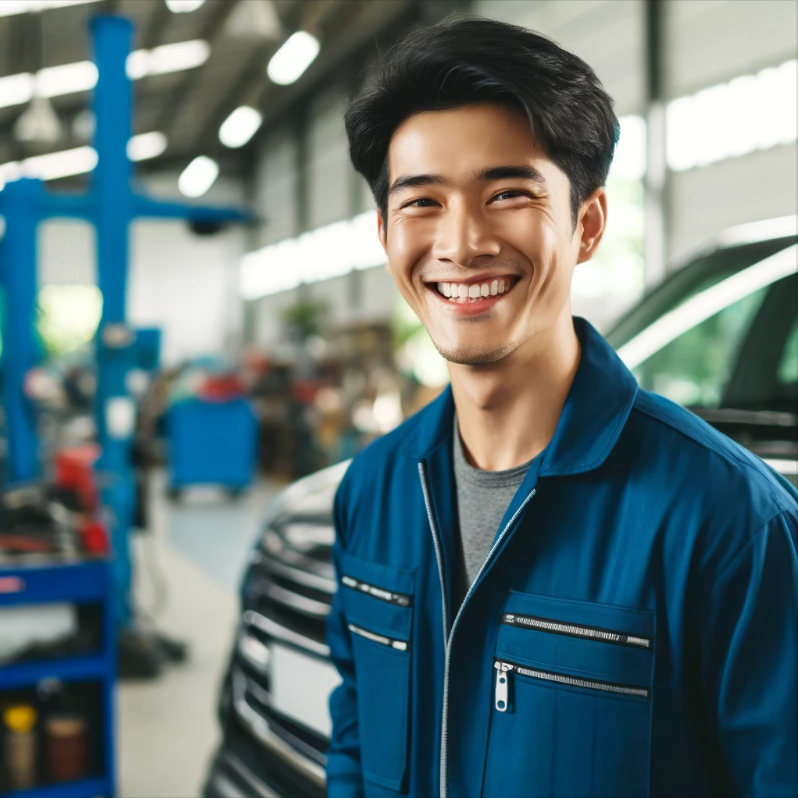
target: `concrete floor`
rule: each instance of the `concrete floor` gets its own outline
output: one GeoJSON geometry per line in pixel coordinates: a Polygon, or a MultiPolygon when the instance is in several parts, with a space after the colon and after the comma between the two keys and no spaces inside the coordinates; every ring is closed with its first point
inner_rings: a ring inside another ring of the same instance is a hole
{"type": "Polygon", "coordinates": [[[156,681],[121,683],[118,692],[117,766],[120,798],[191,798],[199,795],[209,761],[220,736],[215,711],[219,684],[230,653],[238,616],[237,586],[246,557],[257,534],[264,507],[281,486],[261,481],[249,495],[234,503],[221,492],[205,488],[187,492],[179,505],[165,500],[162,476],[155,476],[152,494],[152,534],[134,540],[137,604],[147,611],[157,600],[153,567],[160,571],[168,587],[168,599],[155,624],[158,630],[188,643],[190,650],[188,663],[172,667],[156,681]]]}

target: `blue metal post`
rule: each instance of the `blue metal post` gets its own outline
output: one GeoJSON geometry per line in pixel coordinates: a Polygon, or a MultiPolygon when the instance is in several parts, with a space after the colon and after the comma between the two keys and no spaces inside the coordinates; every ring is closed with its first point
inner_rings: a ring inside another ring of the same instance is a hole
{"type": "Polygon", "coordinates": [[[33,322],[35,318],[37,297],[37,232],[42,191],[40,181],[24,179],[9,184],[5,190],[6,196],[3,210],[6,226],[2,249],[2,311],[3,374],[0,380],[3,390],[2,401],[8,445],[8,457],[3,480],[10,484],[32,480],[38,476],[40,468],[36,425],[32,403],[24,396],[24,375],[40,360],[33,322]]]}
{"type": "Polygon", "coordinates": [[[0,211],[6,218],[5,240],[0,249],[0,285],[4,287],[7,300],[3,320],[3,399],[10,445],[10,475],[16,481],[38,477],[41,471],[33,415],[23,394],[24,375],[39,362],[35,344],[36,260],[36,226],[41,219],[54,217],[79,218],[92,222],[97,228],[98,279],[103,298],[103,311],[97,338],[98,387],[95,407],[98,437],[102,452],[98,467],[102,501],[105,508],[113,546],[117,628],[128,626],[134,621],[130,600],[131,570],[129,540],[135,488],[130,459],[132,429],[123,422],[133,419],[134,407],[126,386],[127,375],[135,363],[135,333],[126,326],[126,293],[129,257],[129,225],[134,218],[186,219],[207,222],[248,221],[252,215],[235,208],[162,201],[136,193],[131,186],[132,168],[125,149],[132,134],[132,91],[125,64],[131,48],[133,25],[125,18],[102,14],[90,22],[99,76],[93,99],[96,122],[95,144],[99,158],[89,195],[56,195],[45,191],[37,179],[9,183],[0,193],[0,211]]]}
{"type": "Polygon", "coordinates": [[[96,205],[97,262],[98,282],[103,298],[101,321],[96,340],[98,385],[95,403],[95,414],[101,454],[98,469],[103,504],[110,512],[109,524],[115,557],[114,562],[118,626],[123,627],[130,625],[132,614],[130,602],[131,570],[129,540],[135,493],[134,473],[131,462],[132,427],[125,428],[125,416],[132,422],[134,417],[133,401],[128,394],[126,379],[134,358],[134,336],[126,326],[126,293],[129,259],[129,226],[132,214],[131,165],[125,149],[132,127],[132,92],[125,65],[131,46],[133,26],[127,19],[113,16],[97,16],[90,21],[99,76],[94,98],[96,126],[95,145],[98,155],[98,164],[93,175],[93,189],[96,205]],[[117,424],[108,424],[112,416],[119,417],[117,424]]]}

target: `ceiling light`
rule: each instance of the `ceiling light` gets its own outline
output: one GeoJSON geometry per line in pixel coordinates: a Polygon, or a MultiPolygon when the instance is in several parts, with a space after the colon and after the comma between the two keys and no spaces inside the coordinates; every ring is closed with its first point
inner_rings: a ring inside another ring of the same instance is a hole
{"type": "Polygon", "coordinates": [[[98,159],[96,150],[88,145],[68,150],[27,158],[22,163],[22,174],[27,177],[34,177],[44,180],[49,180],[91,172],[96,167],[98,159]]]}
{"type": "Polygon", "coordinates": [[[94,2],[98,2],[98,0],[3,0],[0,4],[0,17],[32,12],[39,12],[51,9],[94,2]]]}
{"type": "Polygon", "coordinates": [[[211,49],[209,43],[203,40],[191,40],[189,41],[160,46],[149,50],[140,50],[132,52],[128,57],[126,65],[127,73],[132,80],[137,80],[146,76],[163,74],[190,69],[200,66],[206,62],[210,54],[211,49]]]}
{"type": "Polygon", "coordinates": [[[320,49],[320,44],[317,38],[305,31],[297,31],[283,44],[270,60],[267,69],[267,74],[272,81],[279,85],[288,85],[297,81],[315,59],[320,49]]]}
{"type": "Polygon", "coordinates": [[[15,161],[13,162],[8,162],[4,164],[0,164],[0,191],[4,187],[5,183],[19,179],[22,175],[22,167],[19,161],[15,161]]]}
{"type": "Polygon", "coordinates": [[[91,90],[97,84],[98,72],[96,65],[88,60],[54,67],[45,68],[36,73],[36,92],[44,97],[52,97],[91,90]]]}
{"type": "Polygon", "coordinates": [[[61,138],[63,133],[62,126],[49,100],[38,95],[34,95],[29,105],[14,124],[14,134],[16,139],[21,142],[31,142],[52,143],[57,141],[61,138]]]}
{"type": "Polygon", "coordinates": [[[227,147],[236,148],[243,146],[249,141],[261,125],[262,119],[261,113],[254,108],[247,106],[241,106],[232,112],[220,127],[219,134],[220,141],[227,147]]]}
{"type": "MultiPolygon", "coordinates": [[[[83,61],[42,69],[35,76],[29,73],[20,73],[0,78],[0,108],[28,103],[37,90],[42,96],[51,97],[91,90],[97,83],[97,68],[92,62],[83,61]]],[[[132,51],[127,60],[127,75],[133,81],[151,74],[162,74],[190,69],[202,65],[210,56],[210,46],[205,40],[194,40],[158,47],[151,50],[132,51]]],[[[1,8],[4,0],[0,0],[1,8]]]]}
{"type": "Polygon", "coordinates": [[[0,77],[0,107],[4,107],[28,103],[33,96],[35,85],[35,79],[33,75],[29,73],[20,73],[4,77],[0,77]]]}
{"type": "Polygon", "coordinates": [[[190,13],[200,8],[204,4],[205,0],[165,0],[167,8],[173,13],[190,13]]]}
{"type": "Polygon", "coordinates": [[[261,39],[277,41],[283,39],[283,31],[279,15],[275,8],[273,0],[239,0],[225,24],[224,35],[234,38],[261,39]]]}
{"type": "Polygon", "coordinates": [[[219,167],[216,161],[206,156],[198,156],[187,166],[178,179],[178,187],[181,193],[187,197],[196,198],[205,194],[214,183],[219,173],[219,167]]]}
{"type": "Polygon", "coordinates": [[[160,130],[142,134],[134,136],[128,141],[127,148],[127,154],[131,161],[140,161],[155,158],[162,154],[166,150],[168,143],[167,138],[160,130]]]}

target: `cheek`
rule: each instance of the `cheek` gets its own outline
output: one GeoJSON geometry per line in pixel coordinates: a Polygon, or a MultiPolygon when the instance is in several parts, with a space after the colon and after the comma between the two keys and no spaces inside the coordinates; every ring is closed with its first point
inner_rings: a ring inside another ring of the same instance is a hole
{"type": "Polygon", "coordinates": [[[387,254],[393,275],[400,285],[412,283],[414,270],[423,259],[424,253],[429,251],[428,236],[423,234],[411,224],[398,223],[390,228],[387,243],[387,254]]]}

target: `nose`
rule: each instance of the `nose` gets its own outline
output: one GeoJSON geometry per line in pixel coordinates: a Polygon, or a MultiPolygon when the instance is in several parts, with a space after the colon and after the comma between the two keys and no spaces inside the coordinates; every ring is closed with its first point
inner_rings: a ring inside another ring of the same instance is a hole
{"type": "Polygon", "coordinates": [[[488,221],[480,210],[471,206],[468,202],[461,200],[450,203],[441,217],[435,242],[431,254],[436,260],[453,263],[462,266],[470,266],[473,261],[481,256],[498,256],[502,249],[500,241],[492,231],[488,221]]]}

